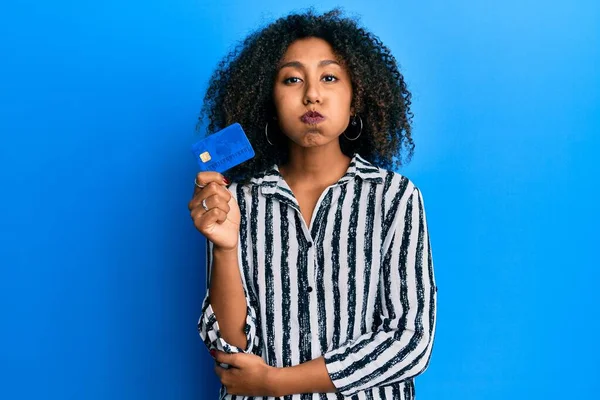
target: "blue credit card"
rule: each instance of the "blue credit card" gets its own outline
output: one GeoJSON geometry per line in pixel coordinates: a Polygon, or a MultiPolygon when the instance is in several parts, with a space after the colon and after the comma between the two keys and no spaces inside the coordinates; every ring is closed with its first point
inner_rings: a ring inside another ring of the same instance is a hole
{"type": "Polygon", "coordinates": [[[200,171],[215,171],[222,173],[254,157],[255,153],[244,131],[239,123],[234,123],[219,131],[206,137],[192,146],[192,150],[197,160],[200,167],[200,171]]]}

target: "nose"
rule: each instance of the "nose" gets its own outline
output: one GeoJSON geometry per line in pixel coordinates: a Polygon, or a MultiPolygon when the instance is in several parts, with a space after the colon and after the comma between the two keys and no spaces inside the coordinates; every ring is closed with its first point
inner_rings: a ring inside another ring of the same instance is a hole
{"type": "Polygon", "coordinates": [[[318,84],[316,83],[309,82],[306,86],[306,90],[304,96],[304,105],[319,103],[322,101],[320,92],[318,84]]]}

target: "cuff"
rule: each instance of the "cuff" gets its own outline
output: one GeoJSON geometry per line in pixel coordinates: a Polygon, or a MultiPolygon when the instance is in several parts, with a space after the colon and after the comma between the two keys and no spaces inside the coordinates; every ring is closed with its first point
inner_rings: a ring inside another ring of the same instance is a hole
{"type": "Polygon", "coordinates": [[[217,350],[229,353],[251,353],[255,345],[258,345],[257,341],[256,328],[257,324],[255,311],[248,303],[246,299],[247,306],[246,315],[246,323],[244,329],[247,341],[246,349],[242,349],[225,341],[221,336],[220,328],[209,299],[209,292],[208,289],[203,303],[202,310],[203,310],[198,322],[198,329],[200,336],[209,350],[217,350]]]}

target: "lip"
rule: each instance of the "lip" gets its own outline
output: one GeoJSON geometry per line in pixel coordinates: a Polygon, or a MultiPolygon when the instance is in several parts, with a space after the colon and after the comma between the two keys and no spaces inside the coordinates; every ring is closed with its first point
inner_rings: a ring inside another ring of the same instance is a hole
{"type": "Polygon", "coordinates": [[[326,118],[318,112],[316,111],[309,111],[304,114],[301,117],[302,122],[306,123],[307,124],[316,124],[322,122],[326,118]]]}

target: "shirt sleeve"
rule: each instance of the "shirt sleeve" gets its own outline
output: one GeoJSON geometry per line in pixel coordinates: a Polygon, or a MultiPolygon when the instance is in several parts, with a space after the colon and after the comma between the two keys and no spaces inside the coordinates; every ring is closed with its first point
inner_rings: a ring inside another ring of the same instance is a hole
{"type": "Polygon", "coordinates": [[[430,244],[422,196],[420,190],[416,186],[407,199],[404,207],[398,209],[383,245],[380,284],[381,322],[376,331],[370,332],[348,342],[339,348],[328,351],[324,356],[327,370],[334,385],[342,395],[348,396],[369,388],[383,386],[409,379],[423,372],[428,367],[432,349],[436,319],[437,288],[435,283],[430,244]]]}
{"type": "Polygon", "coordinates": [[[207,288],[202,307],[202,312],[198,322],[198,330],[201,338],[209,350],[217,350],[229,353],[255,353],[259,345],[259,337],[257,334],[257,326],[258,326],[255,308],[251,305],[248,294],[248,290],[243,271],[240,271],[242,278],[244,293],[246,301],[246,309],[247,315],[244,330],[246,335],[247,343],[246,348],[242,349],[225,341],[222,337],[217,319],[210,303],[209,291],[210,273],[212,266],[212,258],[213,243],[207,240],[206,248],[207,248],[206,260],[207,270],[206,274],[207,278],[207,288]]]}

